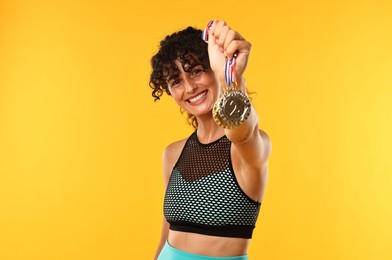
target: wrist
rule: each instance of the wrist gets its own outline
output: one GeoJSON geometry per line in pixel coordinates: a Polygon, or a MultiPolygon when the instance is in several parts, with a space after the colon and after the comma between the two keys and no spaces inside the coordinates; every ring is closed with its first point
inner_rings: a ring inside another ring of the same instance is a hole
{"type": "Polygon", "coordinates": [[[236,81],[238,88],[239,88],[245,92],[246,90],[246,82],[245,77],[241,76],[239,77],[238,77],[236,81]]]}

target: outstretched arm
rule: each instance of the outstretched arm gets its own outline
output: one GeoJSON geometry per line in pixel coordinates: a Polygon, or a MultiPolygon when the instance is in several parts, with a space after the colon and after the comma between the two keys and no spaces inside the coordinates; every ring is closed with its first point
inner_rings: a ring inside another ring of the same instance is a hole
{"type": "MultiPolygon", "coordinates": [[[[210,64],[218,80],[222,87],[226,87],[224,71],[226,59],[232,59],[236,52],[235,70],[236,74],[237,84],[246,95],[246,86],[244,78],[244,73],[247,67],[249,57],[251,49],[251,44],[243,38],[240,34],[229,27],[224,21],[214,20],[209,32],[208,45],[210,64]]],[[[259,121],[257,113],[252,105],[250,114],[247,120],[239,126],[233,129],[226,129],[224,134],[231,140],[242,165],[246,165],[246,167],[259,168],[266,167],[271,148],[270,140],[265,132],[259,130],[259,121]]]]}

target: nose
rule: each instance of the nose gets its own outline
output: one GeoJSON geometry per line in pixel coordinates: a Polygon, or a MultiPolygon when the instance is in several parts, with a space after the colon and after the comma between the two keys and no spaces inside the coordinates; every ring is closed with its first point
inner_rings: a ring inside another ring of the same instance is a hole
{"type": "Polygon", "coordinates": [[[184,80],[185,90],[188,93],[194,93],[197,88],[197,84],[195,84],[195,82],[191,79],[188,78],[184,80]]]}

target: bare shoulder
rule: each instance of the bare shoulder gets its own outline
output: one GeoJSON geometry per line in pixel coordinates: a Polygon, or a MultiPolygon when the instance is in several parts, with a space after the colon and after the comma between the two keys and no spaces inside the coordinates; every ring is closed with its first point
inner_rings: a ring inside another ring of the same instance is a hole
{"type": "Polygon", "coordinates": [[[167,185],[168,179],[169,181],[170,174],[179,158],[187,139],[187,138],[180,140],[170,144],[164,149],[162,156],[162,162],[164,178],[165,185],[167,185]]]}
{"type": "Polygon", "coordinates": [[[179,157],[187,139],[187,138],[180,140],[172,143],[167,146],[163,152],[163,160],[170,163],[174,161],[174,164],[178,159],[179,157]]]}

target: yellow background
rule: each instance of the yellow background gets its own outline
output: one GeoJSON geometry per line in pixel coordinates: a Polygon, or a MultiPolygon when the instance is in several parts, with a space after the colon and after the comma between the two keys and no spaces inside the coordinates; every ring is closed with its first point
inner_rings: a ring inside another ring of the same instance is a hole
{"type": "Polygon", "coordinates": [[[261,128],[270,134],[273,144],[268,187],[249,253],[252,259],[392,259],[392,161],[391,157],[392,137],[392,4],[390,0],[346,1],[230,1],[78,1],[4,1],[0,2],[0,260],[53,259],[57,260],[100,259],[152,259],[160,234],[163,195],[161,171],[161,153],[169,142],[185,137],[193,131],[170,98],[166,97],[154,104],[148,84],[150,69],[149,60],[156,51],[158,43],[164,36],[189,25],[203,28],[210,19],[224,19],[252,43],[253,47],[246,77],[249,89],[258,93],[252,98],[260,116],[261,128]]]}

